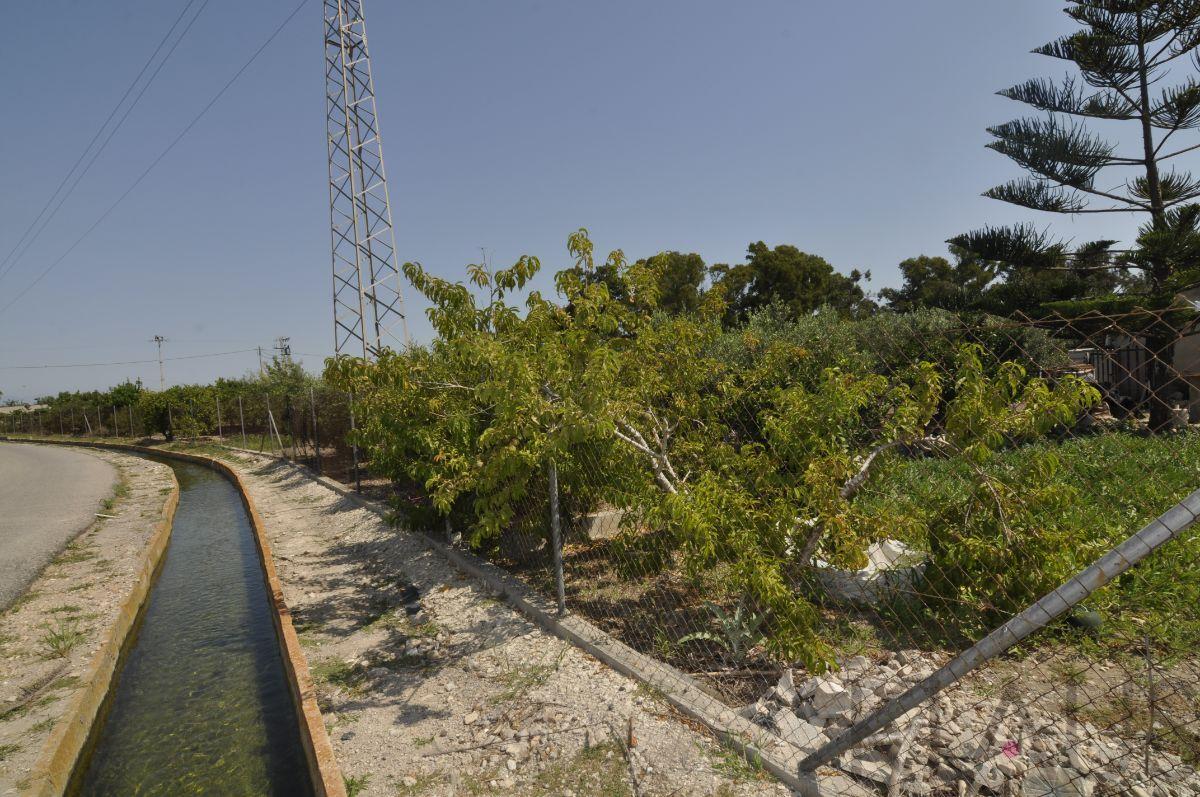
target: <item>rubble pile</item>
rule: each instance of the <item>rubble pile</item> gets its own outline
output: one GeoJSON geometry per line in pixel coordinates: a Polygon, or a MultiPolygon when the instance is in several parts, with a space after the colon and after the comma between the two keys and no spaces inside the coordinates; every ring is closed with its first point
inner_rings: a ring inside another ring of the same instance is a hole
{"type": "MultiPolygon", "coordinates": [[[[1021,797],[1085,797],[1126,794],[1135,797],[1183,797],[1200,794],[1200,774],[1172,753],[1152,749],[1147,762],[1146,740],[1138,733],[1126,739],[1071,718],[1049,714],[1035,701],[1022,705],[962,687],[938,694],[830,763],[834,766],[888,795],[947,795],[988,794],[1021,797]]],[[[739,711],[743,716],[768,729],[806,755],[933,673],[939,663],[933,656],[918,652],[902,652],[879,664],[861,656],[845,661],[839,671],[797,683],[788,669],[766,695],[739,711]]]]}

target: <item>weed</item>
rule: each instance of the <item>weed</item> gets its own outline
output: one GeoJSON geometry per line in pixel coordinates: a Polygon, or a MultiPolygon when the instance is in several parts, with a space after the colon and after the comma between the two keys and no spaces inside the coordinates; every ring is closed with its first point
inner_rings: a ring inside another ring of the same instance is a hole
{"type": "Polygon", "coordinates": [[[61,565],[72,564],[89,560],[95,558],[97,554],[92,550],[79,543],[71,543],[67,547],[55,560],[55,564],[61,565]]]}
{"type": "Polygon", "coordinates": [[[352,693],[358,692],[365,677],[364,673],[354,665],[344,661],[334,661],[329,660],[315,663],[312,668],[312,676],[314,680],[344,689],[352,693]]]}
{"type": "Polygon", "coordinates": [[[46,629],[46,633],[39,639],[46,651],[45,658],[66,658],[72,650],[83,641],[84,635],[80,628],[77,620],[68,618],[57,618],[53,624],[45,623],[42,627],[46,629]]]}
{"type": "Polygon", "coordinates": [[[426,746],[432,743],[435,737],[431,735],[427,737],[417,737],[413,739],[413,746],[418,749],[426,746]]]}
{"type": "Polygon", "coordinates": [[[10,613],[14,612],[30,603],[38,597],[36,590],[29,590],[11,603],[8,610],[10,613]]]}
{"type": "Polygon", "coordinates": [[[398,788],[396,793],[396,797],[414,797],[425,792],[438,783],[441,779],[438,775],[431,773],[412,776],[413,783],[406,785],[402,783],[398,788]]]}
{"type": "Polygon", "coordinates": [[[52,614],[60,614],[73,615],[77,614],[81,611],[80,607],[73,605],[61,605],[48,609],[48,612],[52,614]]]}
{"type": "Polygon", "coordinates": [[[371,774],[367,773],[359,776],[343,776],[344,783],[347,797],[356,797],[368,786],[371,774]]]}
{"type": "Polygon", "coordinates": [[[568,791],[578,794],[595,795],[599,797],[626,797],[632,794],[628,781],[627,765],[623,755],[615,743],[607,742],[581,751],[569,760],[557,762],[541,772],[525,793],[537,797],[559,796],[568,791]]]}
{"type": "Polygon", "coordinates": [[[1087,677],[1090,667],[1086,665],[1082,666],[1077,666],[1068,661],[1056,660],[1050,664],[1050,668],[1056,676],[1066,683],[1073,686],[1081,686],[1086,683],[1087,677]]]}
{"type": "Polygon", "coordinates": [[[0,746],[0,762],[4,761],[11,755],[20,749],[19,745],[13,744],[4,744],[0,746]]]}
{"type": "Polygon", "coordinates": [[[83,582],[69,587],[67,591],[72,592],[76,592],[86,590],[91,588],[95,586],[95,582],[89,582],[83,582]]]}
{"type": "Polygon", "coordinates": [[[54,720],[49,717],[38,722],[29,728],[29,733],[34,734],[40,734],[50,729],[54,725],[54,720]]]}
{"type": "Polygon", "coordinates": [[[750,753],[740,752],[731,749],[723,748],[713,754],[712,759],[712,767],[714,772],[727,778],[737,783],[742,783],[762,779],[764,775],[764,769],[760,758],[750,753]]]}

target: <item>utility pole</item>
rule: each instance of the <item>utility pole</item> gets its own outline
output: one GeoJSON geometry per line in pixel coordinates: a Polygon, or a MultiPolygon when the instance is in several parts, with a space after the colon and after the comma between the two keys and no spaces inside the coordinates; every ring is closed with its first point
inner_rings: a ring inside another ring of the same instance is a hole
{"type": "Polygon", "coordinates": [[[168,342],[166,338],[160,335],[155,335],[151,341],[157,344],[159,370],[160,372],[160,391],[165,390],[165,377],[163,356],[162,347],[165,342],[168,342]]]}
{"type": "Polygon", "coordinates": [[[259,367],[259,373],[260,379],[264,377],[265,373],[265,370],[263,358],[263,349],[261,345],[257,347],[259,367]]]}
{"type": "Polygon", "coordinates": [[[327,107],[327,139],[331,228],[334,341],[336,354],[374,358],[384,347],[407,347],[409,337],[400,288],[400,276],[367,40],[362,0],[324,0],[327,107]]]}

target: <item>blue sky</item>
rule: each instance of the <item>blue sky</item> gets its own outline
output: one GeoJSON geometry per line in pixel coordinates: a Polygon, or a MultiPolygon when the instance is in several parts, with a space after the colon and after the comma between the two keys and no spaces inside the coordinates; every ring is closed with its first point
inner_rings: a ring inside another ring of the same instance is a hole
{"type": "MultiPolygon", "coordinates": [[[[1031,76],[1061,74],[1062,66],[1028,51],[1069,28],[1058,1],[813,3],[790,0],[609,0],[603,3],[566,0],[367,0],[368,24],[399,251],[440,275],[458,278],[484,247],[496,266],[529,252],[542,258],[546,277],[566,263],[565,236],[584,225],[601,251],[621,247],[632,259],[668,248],[699,252],[708,262],[739,262],[749,242],[793,243],[842,269],[871,269],[874,289],[896,284],[896,264],[907,256],[944,253],[944,238],[984,224],[1036,220],[1073,239],[1128,238],[1133,224],[1124,217],[1043,218],[978,196],[987,187],[1016,175],[1016,168],[985,148],[985,127],[1017,116],[1021,107],[992,93],[1031,76]]],[[[153,359],[152,335],[168,336],[168,357],[247,349],[287,334],[307,365],[316,368],[332,348],[321,3],[311,0],[261,57],[113,214],[14,307],[0,313],[0,366],[153,359]]],[[[9,251],[184,5],[184,0],[124,0],[120,3],[44,0],[23,7],[21,22],[0,29],[7,79],[0,84],[4,145],[0,150],[0,257],[9,251]]],[[[294,0],[211,1],[100,159],[27,255],[0,282],[0,307],[22,290],[119,196],[290,11],[294,0]]],[[[157,386],[157,364],[0,372],[5,398],[26,398],[62,389],[99,388],[132,376],[157,386]]],[[[167,382],[204,381],[253,369],[256,354],[168,362],[167,382]]],[[[418,297],[407,298],[415,338],[430,335],[418,297]]]]}

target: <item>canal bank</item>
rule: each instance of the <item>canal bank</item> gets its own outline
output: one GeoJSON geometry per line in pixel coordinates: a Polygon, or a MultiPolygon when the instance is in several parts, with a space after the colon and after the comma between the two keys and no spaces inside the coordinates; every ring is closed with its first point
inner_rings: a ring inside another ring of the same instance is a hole
{"type": "MultiPolygon", "coordinates": [[[[256,642],[250,645],[258,669],[273,646],[285,689],[279,687],[279,679],[265,690],[259,683],[258,711],[266,721],[259,723],[266,741],[255,746],[262,758],[258,765],[248,763],[240,768],[243,785],[257,777],[252,771],[266,772],[268,779],[283,778],[282,769],[305,774],[300,792],[288,787],[248,793],[309,793],[341,797],[346,792],[316,706],[312,684],[275,571],[262,523],[236,472],[221,461],[192,454],[147,449],[132,445],[102,444],[96,448],[137,453],[191,463],[219,472],[232,492],[220,501],[226,508],[240,503],[242,535],[237,551],[243,583],[261,582],[262,589],[254,619],[256,642]],[[277,734],[294,730],[292,740],[281,744],[277,734]],[[290,703],[290,718],[281,706],[290,703]]],[[[89,785],[89,773],[109,770],[95,764],[112,753],[121,735],[107,734],[109,724],[123,717],[127,720],[148,713],[136,707],[134,698],[122,700],[120,683],[111,693],[110,712],[93,728],[91,757],[77,762],[73,789],[89,793],[116,793],[89,785]]],[[[61,783],[71,770],[65,766],[70,758],[49,744],[35,772],[29,772],[18,786],[23,794],[34,784],[40,784],[33,794],[62,794],[61,783]]],[[[131,675],[144,672],[147,665],[138,661],[155,657],[138,654],[136,644],[125,651],[132,666],[131,675]]],[[[145,763],[133,763],[129,757],[116,767],[132,776],[140,768],[144,774],[150,770],[145,763]]],[[[156,633],[170,640],[176,633],[168,622],[154,624],[161,629],[156,633]]],[[[87,712],[81,712],[68,724],[84,726],[87,712]]],[[[135,731],[147,740],[154,738],[153,731],[135,731]]],[[[144,616],[148,625],[153,614],[149,608],[144,616]]],[[[221,721],[220,706],[211,712],[221,721]]],[[[162,793],[176,793],[175,784],[162,793]]],[[[227,539],[223,551],[232,552],[227,539]]],[[[245,690],[235,690],[242,701],[245,690]]],[[[228,670],[221,671],[221,678],[231,675],[228,670]]],[[[207,785],[199,791],[214,793],[207,785]]],[[[202,510],[197,516],[207,518],[207,513],[202,510]]],[[[188,790],[195,792],[198,781],[188,790]]],[[[220,767],[229,762],[218,759],[220,767]]]]}

